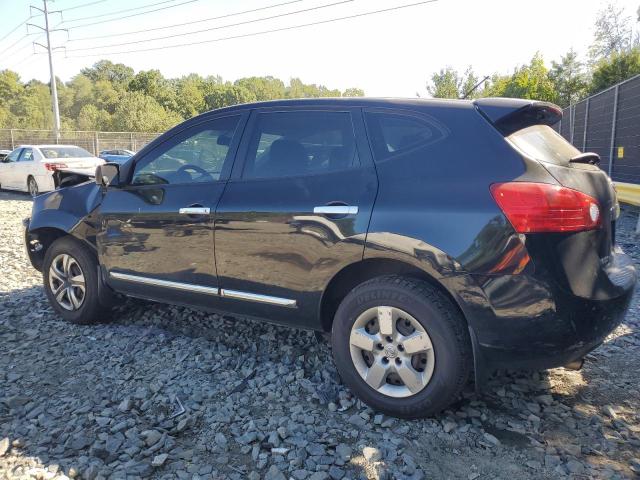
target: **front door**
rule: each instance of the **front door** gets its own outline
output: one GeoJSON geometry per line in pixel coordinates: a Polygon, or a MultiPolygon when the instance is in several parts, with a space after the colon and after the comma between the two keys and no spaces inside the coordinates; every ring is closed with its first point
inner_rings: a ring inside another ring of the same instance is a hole
{"type": "Polygon", "coordinates": [[[229,115],[191,126],[162,143],[136,161],[126,185],[108,188],[99,211],[100,230],[97,241],[100,260],[107,282],[115,289],[132,295],[190,304],[208,304],[218,293],[214,251],[214,213],[230,170],[243,120],[242,115],[229,115]]]}
{"type": "Polygon", "coordinates": [[[333,110],[263,109],[253,112],[244,136],[232,177],[228,183],[216,213],[216,256],[223,306],[236,312],[270,318],[276,321],[312,326],[318,314],[317,310],[322,293],[331,278],[346,265],[362,259],[366,232],[377,188],[377,179],[364,136],[360,109],[342,109],[333,110]]]}
{"type": "Polygon", "coordinates": [[[15,171],[15,167],[21,153],[23,149],[19,148],[12,151],[3,161],[0,165],[0,186],[4,188],[18,188],[15,171]]]}

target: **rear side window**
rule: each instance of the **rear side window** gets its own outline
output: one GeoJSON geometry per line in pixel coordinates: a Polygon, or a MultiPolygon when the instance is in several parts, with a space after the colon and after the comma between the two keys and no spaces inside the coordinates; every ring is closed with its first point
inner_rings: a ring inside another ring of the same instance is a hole
{"type": "Polygon", "coordinates": [[[432,145],[445,139],[449,134],[448,129],[437,120],[421,115],[410,113],[398,113],[379,111],[366,112],[366,120],[374,151],[375,161],[383,161],[391,158],[414,154],[422,154],[424,148],[432,145]]]}
{"type": "Polygon", "coordinates": [[[350,113],[346,112],[305,111],[259,113],[250,140],[242,178],[272,178],[319,174],[354,168],[360,165],[355,143],[354,131],[350,113]]]}
{"type": "Polygon", "coordinates": [[[33,159],[33,153],[32,149],[28,148],[24,148],[26,149],[23,149],[22,153],[18,161],[21,162],[25,162],[32,161],[33,159]]]}
{"type": "Polygon", "coordinates": [[[535,125],[516,132],[507,137],[507,138],[513,145],[527,156],[540,161],[561,165],[568,165],[570,159],[582,153],[568,142],[560,135],[547,125],[535,125]]]}

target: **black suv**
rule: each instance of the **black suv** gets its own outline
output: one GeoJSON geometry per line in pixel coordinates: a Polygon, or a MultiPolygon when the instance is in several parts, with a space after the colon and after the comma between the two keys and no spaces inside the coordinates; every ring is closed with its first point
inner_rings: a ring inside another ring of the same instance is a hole
{"type": "Polygon", "coordinates": [[[541,369],[577,363],[603,340],[623,319],[636,281],[635,268],[615,242],[615,223],[619,210],[612,182],[597,166],[598,156],[576,150],[549,127],[560,119],[561,109],[549,103],[509,99],[464,101],[368,99],[310,99],[247,104],[213,111],[189,120],[160,136],[123,165],[107,164],[98,168],[95,180],[61,178],[62,189],[35,198],[31,220],[26,221],[26,242],[32,265],[43,273],[45,291],[55,311],[70,322],[88,324],[105,319],[117,293],[151,300],[228,312],[331,333],[334,358],[343,382],[374,409],[403,417],[425,416],[441,410],[456,398],[473,374],[479,387],[485,374],[500,366],[541,369]]]}

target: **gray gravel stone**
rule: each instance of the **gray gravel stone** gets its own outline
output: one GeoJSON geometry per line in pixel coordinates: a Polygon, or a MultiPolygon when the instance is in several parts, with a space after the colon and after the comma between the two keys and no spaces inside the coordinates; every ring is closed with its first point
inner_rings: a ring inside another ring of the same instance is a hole
{"type": "MultiPolygon", "coordinates": [[[[20,219],[30,214],[31,200],[26,196],[0,191],[0,452],[0,470],[18,478],[87,478],[110,480],[148,478],[202,480],[287,479],[364,479],[481,478],[516,478],[526,480],[572,476],[579,478],[631,478],[639,471],[640,429],[640,372],[627,366],[640,362],[640,291],[636,292],[624,323],[603,344],[588,356],[582,373],[556,369],[546,372],[502,372],[486,380],[480,397],[469,388],[446,412],[423,420],[403,420],[385,416],[366,407],[339,381],[327,340],[310,332],[178,307],[125,299],[116,305],[113,322],[84,327],[65,323],[50,309],[42,290],[42,275],[31,268],[24,252],[20,219]],[[591,465],[614,465],[618,468],[596,468],[591,465]]],[[[617,223],[616,240],[640,265],[640,244],[633,233],[637,212],[625,208],[617,223]]]]}

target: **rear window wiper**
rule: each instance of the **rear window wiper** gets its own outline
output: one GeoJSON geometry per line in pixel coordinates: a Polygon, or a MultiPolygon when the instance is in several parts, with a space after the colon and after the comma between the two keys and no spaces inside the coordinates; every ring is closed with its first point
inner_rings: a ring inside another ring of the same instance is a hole
{"type": "Polygon", "coordinates": [[[568,163],[577,163],[597,165],[600,163],[600,157],[597,153],[591,152],[586,152],[575,156],[570,159],[568,163]]]}

